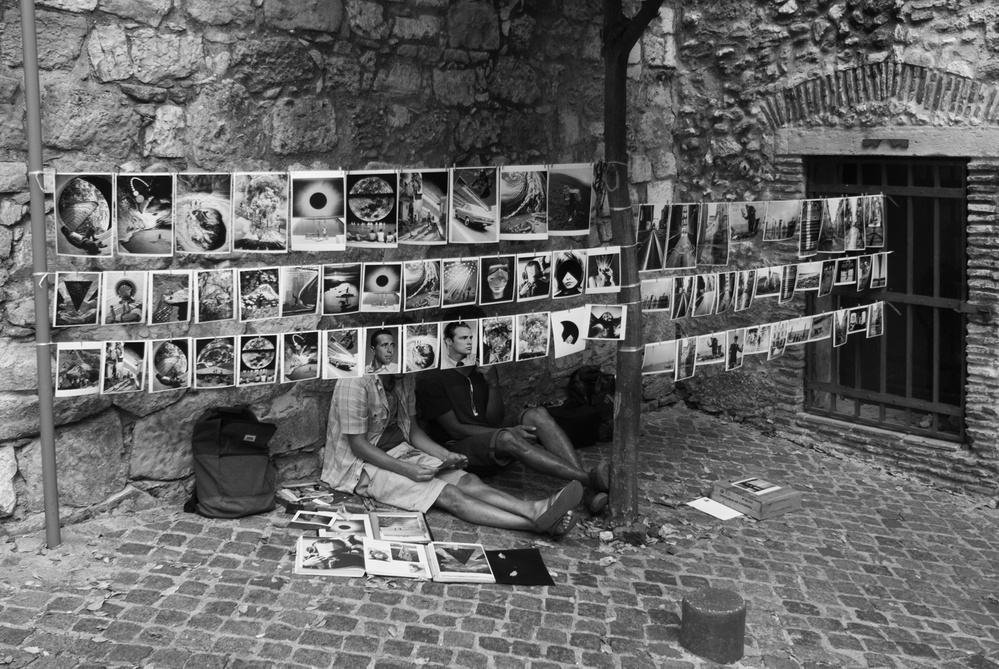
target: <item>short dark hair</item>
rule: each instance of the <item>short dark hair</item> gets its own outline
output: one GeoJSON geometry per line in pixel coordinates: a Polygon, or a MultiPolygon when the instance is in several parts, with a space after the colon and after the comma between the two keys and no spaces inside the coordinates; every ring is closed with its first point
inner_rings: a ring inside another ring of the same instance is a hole
{"type": "Polygon", "coordinates": [[[460,328],[465,328],[472,330],[471,326],[466,321],[451,321],[445,327],[443,333],[443,337],[445,340],[454,338],[455,331],[460,328]]]}
{"type": "Polygon", "coordinates": [[[375,348],[377,345],[377,339],[379,336],[386,335],[391,336],[394,340],[396,335],[394,331],[387,328],[380,328],[371,333],[369,340],[369,344],[371,348],[375,348]]]}

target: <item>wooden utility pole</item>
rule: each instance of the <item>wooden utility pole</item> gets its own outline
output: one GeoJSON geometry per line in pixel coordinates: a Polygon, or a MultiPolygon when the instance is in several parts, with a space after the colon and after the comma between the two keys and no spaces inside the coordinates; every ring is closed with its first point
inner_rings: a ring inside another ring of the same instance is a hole
{"type": "Polygon", "coordinates": [[[657,16],[663,0],[645,0],[636,14],[630,19],[623,14],[622,0],[604,0],[603,49],[605,68],[604,130],[605,160],[604,178],[611,218],[613,239],[621,248],[621,281],[620,302],[627,305],[625,315],[625,338],[618,346],[616,365],[616,388],[610,501],[611,521],[618,523],[632,523],[638,516],[638,443],[642,398],[641,366],[643,353],[642,316],[635,233],[629,187],[627,133],[627,102],[626,91],[629,54],[652,20],[657,16]]]}

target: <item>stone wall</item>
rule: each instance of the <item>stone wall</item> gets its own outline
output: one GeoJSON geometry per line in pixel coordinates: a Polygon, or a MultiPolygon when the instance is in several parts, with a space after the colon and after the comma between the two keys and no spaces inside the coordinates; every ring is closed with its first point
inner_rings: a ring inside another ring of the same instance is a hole
{"type": "MultiPolygon", "coordinates": [[[[601,158],[602,64],[599,53],[600,2],[581,2],[326,0],[39,0],[36,4],[40,54],[45,168],[51,171],[234,171],[590,162],[601,158]]],[[[274,444],[281,477],[292,479],[318,475],[331,387],[327,381],[268,387],[56,399],[55,411],[61,516],[68,520],[121,498],[180,500],[191,487],[190,427],[207,406],[248,402],[262,419],[278,423],[274,444]]],[[[0,382],[0,527],[39,521],[42,502],[25,142],[19,9],[16,0],[1,1],[0,68],[0,354],[5,370],[0,382]]],[[[431,251],[408,247],[378,253],[354,249],[342,254],[198,258],[93,260],[49,257],[49,270],[194,268],[404,259],[431,251]]],[[[53,340],[202,336],[334,327],[331,319],[301,318],[246,324],[199,325],[53,330],[53,340]]],[[[613,346],[590,346],[586,358],[518,363],[502,370],[512,405],[558,397],[570,370],[585,359],[612,365],[613,346]]],[[[604,222],[585,241],[563,238],[550,246],[598,245],[610,239],[604,222]]],[[[480,255],[480,249],[449,246],[432,255],[480,255]]],[[[529,251],[527,242],[502,243],[498,252],[529,251]]],[[[420,312],[419,317],[434,321],[441,313],[420,312]]]]}

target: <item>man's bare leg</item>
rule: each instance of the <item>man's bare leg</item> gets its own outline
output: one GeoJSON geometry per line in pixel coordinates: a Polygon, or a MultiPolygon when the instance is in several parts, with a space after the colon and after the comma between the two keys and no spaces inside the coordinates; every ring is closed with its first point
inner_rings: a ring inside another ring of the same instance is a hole
{"type": "MultiPolygon", "coordinates": [[[[444,488],[434,505],[468,522],[480,525],[509,529],[538,532],[539,528],[536,521],[547,508],[549,503],[555,496],[535,501],[520,500],[483,484],[477,477],[469,483],[462,485],[471,476],[466,476],[456,485],[450,484],[444,488]],[[485,496],[501,504],[516,507],[518,511],[509,510],[473,496],[470,492],[485,496]]],[[[570,529],[574,523],[573,513],[569,509],[548,532],[555,536],[560,536],[570,529]]]]}
{"type": "Polygon", "coordinates": [[[538,441],[545,450],[571,463],[580,470],[586,472],[586,479],[576,479],[599,492],[606,492],[609,488],[609,471],[605,471],[598,474],[593,470],[586,470],[576,450],[568,436],[546,409],[542,407],[536,407],[526,411],[522,419],[523,423],[536,428],[535,434],[538,441]]]}

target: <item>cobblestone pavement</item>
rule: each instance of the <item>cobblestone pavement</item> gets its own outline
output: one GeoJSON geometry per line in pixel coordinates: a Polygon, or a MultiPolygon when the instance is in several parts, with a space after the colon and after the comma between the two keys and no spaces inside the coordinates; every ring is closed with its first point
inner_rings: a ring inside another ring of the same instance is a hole
{"type": "MultiPolygon", "coordinates": [[[[42,533],[0,540],[0,667],[143,667],[147,668],[366,667],[581,667],[691,669],[720,666],[686,652],[678,643],[681,597],[705,585],[733,589],[745,598],[748,608],[744,659],[728,666],[779,669],[842,667],[999,669],[999,515],[979,498],[952,495],[859,463],[808,450],[680,407],[642,417],[642,519],[654,536],[639,545],[599,539],[600,524],[585,522],[574,535],[558,543],[524,534],[477,528],[435,511],[427,516],[437,539],[481,541],[488,549],[538,545],[557,583],[553,588],[455,584],[377,579],[325,579],[293,575],[290,550],[297,532],[283,527],[289,517],[280,512],[236,521],[207,520],[166,508],[95,519],[64,528],[62,545],[50,551],[41,549],[42,533]],[[683,505],[713,481],[745,472],[788,484],[804,492],[803,509],[770,521],[718,520],[683,505]]],[[[516,469],[496,481],[511,492],[540,495],[558,483],[516,469]]],[[[583,452],[590,463],[609,452],[607,443],[583,452]]]]}

